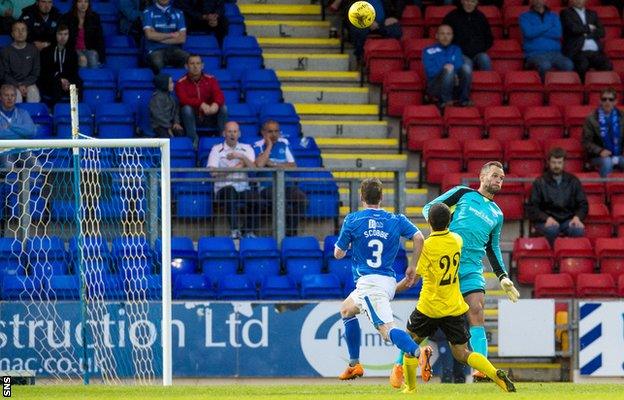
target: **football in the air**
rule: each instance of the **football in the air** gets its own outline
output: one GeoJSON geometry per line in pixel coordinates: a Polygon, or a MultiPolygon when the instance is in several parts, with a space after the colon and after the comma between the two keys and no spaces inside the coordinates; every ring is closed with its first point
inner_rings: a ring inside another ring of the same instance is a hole
{"type": "Polygon", "coordinates": [[[365,1],[357,1],[350,6],[348,13],[348,17],[351,24],[358,28],[364,29],[370,27],[375,20],[376,14],[374,7],[369,3],[365,1]]]}

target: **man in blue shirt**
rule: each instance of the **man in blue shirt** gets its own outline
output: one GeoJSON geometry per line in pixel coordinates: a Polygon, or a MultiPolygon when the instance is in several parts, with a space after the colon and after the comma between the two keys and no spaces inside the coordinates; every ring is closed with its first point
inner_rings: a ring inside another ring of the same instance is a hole
{"type": "Polygon", "coordinates": [[[37,129],[29,114],[26,110],[15,108],[17,91],[16,86],[9,84],[3,84],[0,88],[0,139],[30,139],[34,137],[37,129]]]}
{"type": "Polygon", "coordinates": [[[170,5],[170,0],[157,0],[154,5],[146,9],[143,13],[143,28],[145,35],[145,45],[146,59],[154,74],[158,74],[161,69],[166,66],[182,68],[184,65],[189,54],[180,47],[186,42],[186,27],[183,12],[170,5]]]}
{"type": "MultiPolygon", "coordinates": [[[[281,137],[281,133],[279,123],[273,120],[268,120],[262,124],[261,134],[264,138],[254,143],[254,148],[256,155],[255,165],[259,168],[293,169],[297,167],[287,139],[281,137]]],[[[286,236],[296,236],[299,219],[304,217],[307,206],[307,202],[305,194],[298,186],[291,184],[287,180],[285,189],[286,205],[286,236]]],[[[272,203],[273,193],[270,183],[263,182],[260,194],[261,199],[269,208],[272,203]]],[[[266,174],[262,176],[274,176],[271,174],[266,174]]]]}
{"type": "Polygon", "coordinates": [[[543,81],[546,72],[554,68],[561,71],[572,71],[574,67],[573,62],[562,54],[561,50],[562,28],[559,16],[549,10],[545,4],[545,0],[530,0],[531,7],[528,11],[520,15],[519,20],[519,24],[522,35],[523,48],[527,65],[528,67],[537,69],[543,81]]]}
{"type": "Polygon", "coordinates": [[[427,92],[430,96],[438,99],[441,108],[453,105],[456,99],[461,106],[470,106],[474,104],[469,100],[472,78],[472,69],[468,68],[463,68],[464,64],[463,55],[461,49],[456,45],[452,44],[453,38],[453,31],[451,26],[444,24],[439,26],[436,35],[437,43],[427,47],[423,51],[423,62],[427,83],[427,92]]]}
{"type": "Polygon", "coordinates": [[[393,214],[381,209],[383,190],[381,182],[374,177],[363,181],[360,188],[362,202],[365,209],[348,214],[345,219],[338,239],[335,245],[334,256],[338,259],[343,258],[351,246],[352,256],[352,270],[356,288],[343,303],[340,311],[345,327],[345,337],[350,358],[349,367],[338,377],[342,380],[359,378],[365,373],[359,361],[361,330],[356,315],[364,311],[384,339],[393,343],[407,355],[406,362],[415,363],[420,355],[424,356],[421,361],[428,361],[431,349],[421,352],[418,346],[406,332],[394,326],[393,315],[390,303],[394,296],[397,283],[393,266],[400,244],[401,237],[414,241],[412,262],[405,272],[407,287],[413,285],[416,277],[416,267],[424,241],[422,232],[402,214],[393,214]]]}

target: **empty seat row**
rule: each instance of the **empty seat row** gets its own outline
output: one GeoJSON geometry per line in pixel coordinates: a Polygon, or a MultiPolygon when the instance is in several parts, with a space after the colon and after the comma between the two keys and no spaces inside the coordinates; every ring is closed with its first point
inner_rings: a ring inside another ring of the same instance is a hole
{"type": "Polygon", "coordinates": [[[533,292],[535,298],[573,298],[577,297],[586,298],[603,298],[624,297],[624,273],[616,280],[609,274],[597,274],[585,273],[577,275],[576,282],[568,273],[560,273],[558,274],[539,274],[535,279],[535,284],[533,292]]]}

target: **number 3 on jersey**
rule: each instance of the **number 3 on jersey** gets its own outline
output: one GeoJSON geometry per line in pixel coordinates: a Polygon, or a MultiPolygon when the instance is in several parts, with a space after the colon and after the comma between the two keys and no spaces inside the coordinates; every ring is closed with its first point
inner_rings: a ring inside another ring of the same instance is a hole
{"type": "Polygon", "coordinates": [[[373,239],[368,242],[368,247],[373,248],[372,255],[372,259],[367,259],[366,261],[368,266],[372,268],[378,268],[381,266],[382,262],[383,242],[377,239],[373,239]]]}

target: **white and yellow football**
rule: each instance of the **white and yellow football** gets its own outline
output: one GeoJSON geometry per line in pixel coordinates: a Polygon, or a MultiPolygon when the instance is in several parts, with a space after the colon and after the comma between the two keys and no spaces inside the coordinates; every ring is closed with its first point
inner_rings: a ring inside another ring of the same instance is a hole
{"type": "Polygon", "coordinates": [[[374,7],[369,3],[365,1],[357,1],[350,6],[348,13],[348,17],[351,24],[358,28],[364,29],[370,27],[375,20],[376,14],[374,7]]]}

